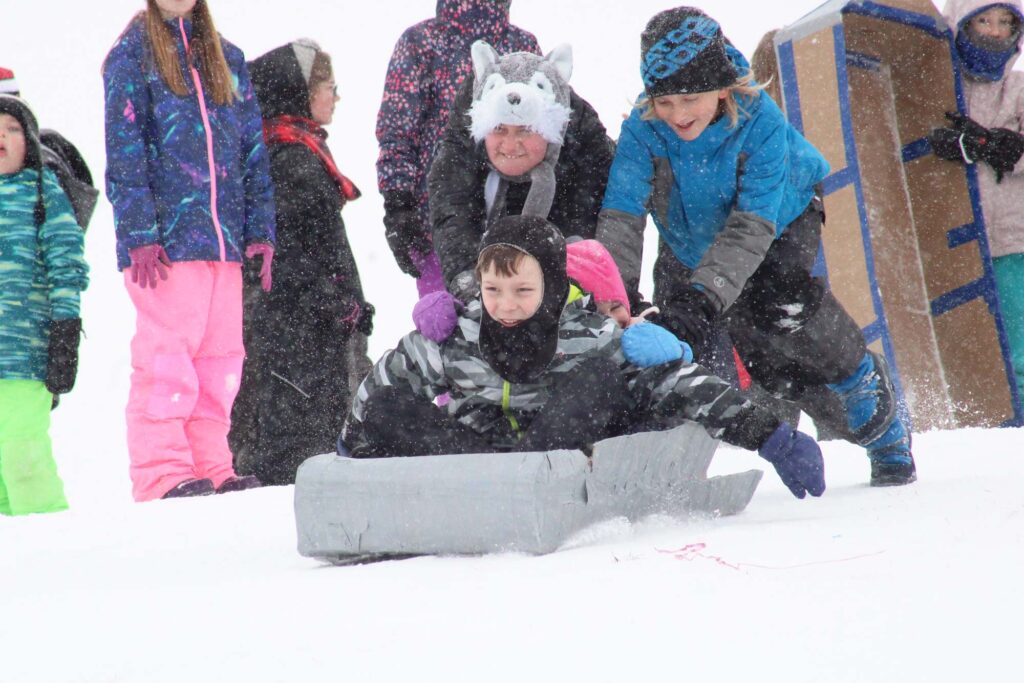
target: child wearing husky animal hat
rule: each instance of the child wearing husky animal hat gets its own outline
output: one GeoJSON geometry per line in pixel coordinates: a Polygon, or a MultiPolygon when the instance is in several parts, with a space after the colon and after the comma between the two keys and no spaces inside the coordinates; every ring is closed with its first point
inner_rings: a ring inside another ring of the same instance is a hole
{"type": "Polygon", "coordinates": [[[56,395],[72,390],[76,376],[81,322],[79,315],[80,293],[88,284],[82,231],[78,225],[71,206],[54,173],[44,168],[37,120],[23,99],[0,93],[0,514],[11,515],[58,511],[68,507],[52,453],[49,435],[50,413],[56,395]]]}
{"type": "Polygon", "coordinates": [[[668,255],[655,279],[655,302],[661,312],[651,318],[691,345],[699,362],[714,326],[724,326],[752,377],[776,395],[801,402],[801,407],[816,418],[814,393],[831,391],[842,400],[844,424],[853,441],[866,447],[871,461],[871,485],[899,485],[917,479],[910,447],[911,435],[896,410],[896,397],[882,357],[867,351],[861,330],[822,283],[810,274],[819,249],[823,215],[815,187],[828,173],[827,161],[787,121],[775,102],[754,83],[745,58],[725,41],[718,23],[697,8],[679,7],[654,15],[641,36],[641,73],[645,90],[630,117],[623,122],[597,232],[616,260],[628,285],[636,287],[647,214],[651,212],[668,255]]]}
{"type": "Polygon", "coordinates": [[[457,92],[470,72],[470,45],[477,40],[486,40],[503,54],[517,51],[540,52],[536,37],[509,22],[510,0],[436,0],[436,16],[415,24],[404,31],[395,46],[388,67],[377,121],[376,134],[380,149],[377,165],[378,188],[384,199],[386,239],[400,269],[415,278],[420,296],[445,289],[439,263],[431,242],[427,192],[427,175],[457,92]]]}
{"type": "Polygon", "coordinates": [[[949,0],[942,11],[955,34],[955,45],[964,77],[963,84],[968,116],[950,113],[951,127],[933,131],[930,139],[935,154],[943,159],[976,166],[981,203],[992,257],[994,273],[1019,393],[1024,397],[1024,203],[1024,161],[1024,73],[1011,69],[1021,50],[1023,14],[1020,0],[993,3],[982,0],[949,0]]]}
{"type": "Polygon", "coordinates": [[[624,333],[614,320],[588,310],[586,298],[571,286],[566,271],[565,240],[555,226],[538,216],[511,216],[498,219],[482,237],[475,271],[482,293],[467,305],[454,334],[441,345],[414,331],[406,336],[378,362],[359,389],[338,452],[362,458],[476,452],[531,451],[584,448],[598,440],[630,431],[668,429],[690,419],[702,425],[712,436],[759,453],[773,464],[783,481],[797,497],[823,494],[825,487],[821,452],[814,440],[745,400],[739,392],[697,365],[676,361],[643,370],[627,362],[621,351],[624,333]],[[447,391],[451,398],[444,410],[432,405],[431,400],[447,391]]]}
{"type": "Polygon", "coordinates": [[[522,214],[544,218],[557,225],[565,237],[593,238],[614,147],[594,109],[571,89],[568,83],[572,68],[571,47],[559,46],[543,57],[523,52],[500,56],[485,42],[477,42],[472,46],[473,78],[460,92],[429,176],[430,204],[434,243],[450,293],[467,302],[477,293],[473,271],[481,236],[486,228],[501,216],[522,214]]]}

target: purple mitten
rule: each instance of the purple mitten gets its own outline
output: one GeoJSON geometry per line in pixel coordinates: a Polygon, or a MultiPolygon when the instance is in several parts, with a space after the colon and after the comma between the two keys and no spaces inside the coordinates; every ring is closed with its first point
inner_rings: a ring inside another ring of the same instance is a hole
{"type": "Polygon", "coordinates": [[[437,343],[445,341],[454,331],[462,305],[459,300],[446,291],[436,291],[421,298],[414,307],[412,317],[417,330],[427,338],[437,343]]]}

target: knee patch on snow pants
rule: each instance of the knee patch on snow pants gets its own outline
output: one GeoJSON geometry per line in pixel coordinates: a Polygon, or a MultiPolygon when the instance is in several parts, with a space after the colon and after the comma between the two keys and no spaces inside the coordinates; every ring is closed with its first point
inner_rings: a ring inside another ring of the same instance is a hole
{"type": "Polygon", "coordinates": [[[846,378],[856,369],[865,353],[863,335],[855,322],[820,280],[810,275],[820,246],[822,215],[816,203],[812,203],[771,247],[763,263],[749,280],[736,304],[728,312],[727,321],[737,349],[752,376],[768,390],[785,398],[797,400],[806,387],[836,382],[846,378]]]}

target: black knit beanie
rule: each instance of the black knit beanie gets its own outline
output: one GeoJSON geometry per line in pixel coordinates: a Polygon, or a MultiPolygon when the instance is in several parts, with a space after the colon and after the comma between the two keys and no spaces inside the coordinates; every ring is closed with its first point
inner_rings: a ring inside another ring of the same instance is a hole
{"type": "Polygon", "coordinates": [[[647,95],[651,98],[666,95],[700,93],[726,88],[734,84],[738,77],[738,72],[726,53],[726,44],[719,24],[699,9],[690,7],[679,7],[656,14],[648,23],[641,37],[641,72],[647,95]]]}
{"type": "Polygon", "coordinates": [[[43,169],[41,149],[39,138],[39,127],[36,117],[26,102],[18,97],[12,95],[0,94],[0,114],[7,114],[15,118],[21,125],[24,131],[26,145],[24,167],[34,169],[38,172],[37,187],[37,200],[34,212],[34,219],[37,226],[41,226],[46,219],[45,203],[43,197],[43,169]]]}

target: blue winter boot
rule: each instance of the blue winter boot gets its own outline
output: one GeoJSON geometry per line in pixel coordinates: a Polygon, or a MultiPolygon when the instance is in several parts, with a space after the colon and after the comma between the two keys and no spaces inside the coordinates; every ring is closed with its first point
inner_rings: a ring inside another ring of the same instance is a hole
{"type": "Polygon", "coordinates": [[[868,351],[852,375],[845,380],[828,386],[840,396],[845,406],[847,426],[856,442],[866,447],[872,465],[871,486],[886,486],[907,484],[916,480],[916,470],[910,449],[911,439],[905,425],[896,412],[895,394],[884,358],[868,351]]]}
{"type": "Polygon", "coordinates": [[[900,417],[896,416],[884,434],[866,446],[871,463],[871,486],[897,486],[911,483],[916,480],[916,469],[911,450],[911,436],[900,417]]]}

